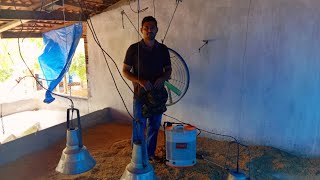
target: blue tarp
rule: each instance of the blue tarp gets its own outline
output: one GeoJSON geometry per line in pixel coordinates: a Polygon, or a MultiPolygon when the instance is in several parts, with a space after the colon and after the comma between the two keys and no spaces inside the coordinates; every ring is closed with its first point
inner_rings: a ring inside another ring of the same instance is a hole
{"type": "Polygon", "coordinates": [[[71,63],[72,58],[75,52],[77,46],[82,34],[82,23],[78,23],[67,27],[55,30],[53,30],[43,34],[43,39],[45,46],[42,54],[38,58],[41,68],[48,85],[48,89],[45,95],[44,102],[49,104],[56,99],[50,94],[54,89],[60,82],[69,68],[71,63]]]}

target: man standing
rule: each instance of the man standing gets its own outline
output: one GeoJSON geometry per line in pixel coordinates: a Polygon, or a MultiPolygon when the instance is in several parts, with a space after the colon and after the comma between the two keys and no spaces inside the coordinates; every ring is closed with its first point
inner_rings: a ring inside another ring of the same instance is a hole
{"type": "Polygon", "coordinates": [[[169,79],[172,71],[169,52],[166,46],[155,40],[155,37],[158,31],[157,22],[155,18],[151,16],[147,16],[142,20],[141,31],[143,38],[141,41],[131,45],[127,50],[122,71],[124,76],[133,83],[134,89],[133,111],[135,120],[132,127],[132,142],[144,140],[144,131],[147,123],[147,130],[146,141],[149,160],[153,160],[155,158],[155,154],[158,132],[161,124],[162,112],[151,112],[147,117],[143,111],[146,103],[143,99],[143,95],[147,92],[157,93],[165,91],[164,86],[164,82],[169,79]]]}

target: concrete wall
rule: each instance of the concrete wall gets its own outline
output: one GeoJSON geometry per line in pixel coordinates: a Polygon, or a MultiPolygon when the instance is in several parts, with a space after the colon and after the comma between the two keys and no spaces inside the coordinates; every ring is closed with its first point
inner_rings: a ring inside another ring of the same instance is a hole
{"type": "Polygon", "coordinates": [[[1,107],[0,111],[2,116],[5,116],[20,112],[27,111],[31,111],[39,108],[38,100],[36,99],[23,99],[25,100],[21,100],[12,102],[2,103],[0,105],[1,107]]]}
{"type": "MultiPolygon", "coordinates": [[[[66,123],[62,123],[57,125],[41,131],[22,137],[13,141],[0,145],[0,152],[4,156],[0,156],[0,165],[6,164],[6,163],[14,161],[21,157],[30,153],[38,151],[44,149],[57,142],[63,140],[61,139],[66,138],[66,134],[67,130],[66,123]]],[[[84,130],[95,126],[98,124],[110,122],[114,117],[110,111],[113,111],[113,115],[118,113],[108,108],[105,108],[98,111],[93,112],[81,117],[81,126],[82,130],[84,130]]],[[[76,127],[78,127],[76,119],[73,119],[74,123],[76,127]]]]}
{"type": "MultiPolygon", "coordinates": [[[[67,99],[55,96],[56,100],[49,104],[47,104],[43,102],[44,97],[43,95],[40,99],[40,96],[38,100],[39,108],[42,109],[56,110],[63,111],[67,111],[67,109],[71,107],[71,101],[67,99]]],[[[77,97],[71,97],[72,100],[75,108],[79,109],[80,113],[81,116],[90,113],[94,111],[90,111],[88,100],[87,98],[77,97]]]]}
{"type": "MultiPolygon", "coordinates": [[[[320,62],[320,45],[319,41],[320,29],[320,0],[214,0],[185,0],[179,5],[165,41],[166,45],[175,50],[184,58],[189,67],[191,79],[189,90],[183,99],[175,105],[169,108],[167,113],[186,122],[194,124],[203,129],[234,136],[247,143],[261,145],[268,145],[297,154],[313,156],[320,156],[320,113],[318,109],[320,104],[320,80],[319,76],[320,62]],[[205,39],[210,41],[199,51],[205,39]]],[[[146,11],[141,13],[139,21],[136,13],[132,12],[125,1],[107,12],[94,16],[92,22],[102,46],[111,56],[121,68],[127,47],[139,39],[136,31],[125,16],[123,23],[121,14],[122,8],[137,27],[143,16],[154,14],[152,0],[140,0],[141,9],[148,7],[146,11]]],[[[93,111],[106,107],[111,107],[120,111],[126,112],[114,85],[102,54],[92,37],[88,28],[89,66],[89,86],[91,90],[90,107],[93,111]]],[[[155,1],[156,17],[158,21],[159,31],[157,37],[159,41],[163,38],[176,4],[176,0],[155,1]]],[[[121,80],[109,58],[107,58],[124,99],[131,111],[132,94],[121,80]]],[[[130,3],[135,10],[137,1],[130,3]]]]}
{"type": "MultiPolygon", "coordinates": [[[[10,115],[16,113],[27,111],[31,111],[41,109],[58,110],[63,111],[67,111],[67,109],[71,107],[71,103],[70,100],[63,98],[55,96],[56,100],[49,104],[47,104],[43,102],[44,96],[44,94],[39,94],[34,96],[34,98],[26,99],[15,101],[3,103],[0,104],[1,106],[0,111],[4,117],[5,116],[10,115]]],[[[90,111],[88,100],[87,98],[75,97],[71,97],[72,100],[75,108],[79,109],[81,115],[84,115],[94,111],[90,111]]]]}

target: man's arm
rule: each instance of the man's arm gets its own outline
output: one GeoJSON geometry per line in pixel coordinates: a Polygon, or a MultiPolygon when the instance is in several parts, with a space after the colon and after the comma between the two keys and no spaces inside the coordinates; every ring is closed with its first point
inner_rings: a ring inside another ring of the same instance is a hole
{"type": "Polygon", "coordinates": [[[152,89],[153,87],[150,81],[145,80],[140,78],[140,79],[136,76],[130,72],[130,71],[132,67],[133,66],[126,65],[128,64],[123,64],[122,72],[124,76],[125,77],[129,80],[133,82],[137,83],[141,86],[147,91],[152,89]]]}

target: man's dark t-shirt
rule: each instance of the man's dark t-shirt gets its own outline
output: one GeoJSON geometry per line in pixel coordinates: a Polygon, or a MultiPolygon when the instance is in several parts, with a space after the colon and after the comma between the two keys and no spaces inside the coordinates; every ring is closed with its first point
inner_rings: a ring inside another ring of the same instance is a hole
{"type": "MultiPolygon", "coordinates": [[[[154,47],[152,48],[147,47],[142,39],[141,41],[131,45],[127,50],[125,58],[124,63],[132,67],[132,73],[140,78],[145,80],[149,80],[153,85],[157,79],[162,76],[164,71],[164,67],[171,66],[171,63],[168,49],[165,45],[160,43],[156,41],[154,47]],[[140,58],[138,58],[138,51],[139,53],[140,58]],[[139,46],[139,51],[137,50],[139,46]]],[[[137,83],[133,83],[134,87],[135,98],[138,97],[135,95],[140,95],[140,85],[137,83]]]]}

